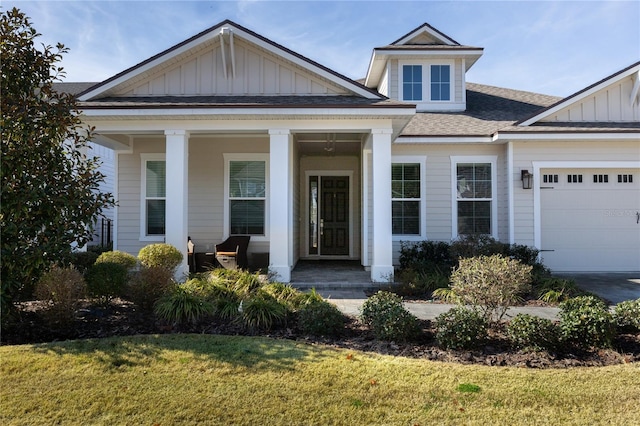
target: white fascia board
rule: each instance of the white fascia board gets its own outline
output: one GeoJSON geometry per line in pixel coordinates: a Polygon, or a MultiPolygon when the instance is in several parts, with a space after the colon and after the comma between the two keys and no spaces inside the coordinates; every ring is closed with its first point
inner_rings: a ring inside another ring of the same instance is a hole
{"type": "Polygon", "coordinates": [[[630,69],[611,78],[606,79],[581,93],[571,95],[556,105],[525,121],[519,124],[519,126],[528,126],[554,114],[560,110],[580,101],[600,90],[633,74],[640,72],[640,65],[630,68],[630,69]]]}
{"type": "Polygon", "coordinates": [[[537,133],[509,133],[499,132],[494,139],[501,141],[542,140],[565,140],[569,141],[582,140],[640,140],[640,131],[637,132],[626,132],[622,133],[616,132],[583,132],[567,133],[561,132],[547,133],[543,132],[537,133]]]}
{"type": "Polygon", "coordinates": [[[394,45],[404,45],[410,40],[414,38],[424,32],[428,33],[430,35],[441,42],[447,45],[454,46],[459,46],[459,44],[449,37],[442,33],[435,31],[431,28],[427,26],[422,26],[416,30],[394,43],[394,45]]]}
{"type": "Polygon", "coordinates": [[[235,108],[223,108],[213,110],[209,108],[182,108],[178,109],[164,108],[160,109],[94,109],[84,110],[81,114],[87,117],[116,118],[134,117],[132,118],[146,117],[150,118],[171,116],[176,117],[200,117],[220,119],[224,116],[253,116],[257,117],[266,116],[317,116],[321,117],[334,116],[359,117],[365,116],[386,117],[412,117],[415,113],[415,108],[379,108],[373,109],[347,108],[343,109],[337,108],[249,108],[245,109],[235,108]]]}
{"type": "Polygon", "coordinates": [[[165,129],[177,128],[184,129],[192,134],[214,132],[231,132],[265,134],[266,130],[276,128],[285,128],[291,131],[327,131],[338,132],[342,131],[366,133],[378,128],[392,128],[393,119],[383,117],[373,118],[355,117],[347,119],[343,117],[319,120],[315,118],[308,118],[300,119],[292,118],[275,121],[268,118],[246,118],[215,120],[192,119],[178,118],[174,119],[160,118],[154,118],[147,120],[134,120],[126,118],[118,119],[108,118],[104,120],[92,120],[88,116],[85,122],[96,127],[96,131],[102,134],[117,133],[144,134],[153,133],[164,134],[165,129]]]}
{"type": "Polygon", "coordinates": [[[455,136],[417,137],[406,137],[400,136],[393,142],[396,144],[433,144],[438,143],[457,144],[480,143],[486,144],[494,142],[494,139],[490,136],[455,136]]]}

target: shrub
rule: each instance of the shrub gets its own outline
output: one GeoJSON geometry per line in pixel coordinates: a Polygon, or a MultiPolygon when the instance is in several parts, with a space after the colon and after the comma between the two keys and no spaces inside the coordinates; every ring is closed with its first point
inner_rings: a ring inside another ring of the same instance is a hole
{"type": "Polygon", "coordinates": [[[238,309],[242,320],[245,325],[252,329],[270,330],[273,326],[283,322],[286,318],[287,312],[285,305],[266,293],[261,292],[245,300],[243,300],[238,309]]]}
{"type": "Polygon", "coordinates": [[[573,297],[580,295],[581,291],[577,286],[574,280],[548,276],[540,279],[534,283],[535,290],[539,299],[548,303],[558,303],[573,297]]]}
{"type": "Polygon", "coordinates": [[[509,256],[509,245],[495,240],[491,236],[479,234],[465,235],[452,242],[450,246],[450,256],[456,261],[463,259],[481,256],[491,256],[499,254],[505,256],[509,256]]]}
{"type": "Polygon", "coordinates": [[[507,325],[507,334],[514,347],[521,349],[525,349],[537,351],[543,350],[547,350],[551,351],[557,348],[559,343],[559,332],[558,328],[551,320],[538,317],[527,314],[517,314],[507,325]]]}
{"type": "Polygon", "coordinates": [[[171,290],[174,284],[173,280],[172,273],[163,268],[153,267],[151,268],[143,267],[132,276],[127,285],[126,292],[126,297],[143,311],[148,312],[152,312],[155,304],[161,297],[171,290]]]}
{"type": "Polygon", "coordinates": [[[398,278],[401,283],[401,287],[399,290],[396,285],[393,288],[393,292],[398,294],[401,292],[408,295],[422,295],[430,293],[437,289],[448,287],[450,276],[449,272],[445,273],[436,268],[431,271],[429,272],[420,272],[413,269],[406,269],[401,271],[398,278]]]}
{"type": "Polygon", "coordinates": [[[532,267],[522,264],[518,261],[498,255],[460,259],[459,265],[451,275],[451,289],[461,299],[462,303],[478,306],[487,321],[494,319],[499,321],[504,315],[509,307],[518,301],[521,295],[525,294],[530,290],[531,272],[532,267]]]}
{"type": "Polygon", "coordinates": [[[97,253],[90,251],[84,252],[73,252],[71,256],[71,265],[75,267],[77,271],[83,274],[95,263],[98,257],[97,253]]]}
{"type": "Polygon", "coordinates": [[[620,332],[629,332],[631,333],[640,331],[640,299],[631,300],[620,302],[614,307],[613,314],[613,318],[620,332]]]}
{"type": "Polygon", "coordinates": [[[138,252],[138,259],[143,266],[150,267],[158,267],[163,268],[173,273],[177,267],[183,260],[183,254],[176,248],[168,244],[152,244],[144,247],[138,252]]]}
{"type": "Polygon", "coordinates": [[[301,308],[298,315],[299,325],[302,331],[306,334],[332,336],[338,336],[344,329],[345,318],[341,311],[333,304],[326,301],[314,301],[306,305],[301,308]]]}
{"type": "Polygon", "coordinates": [[[172,290],[159,299],[155,306],[154,311],[161,319],[171,323],[181,324],[187,322],[196,323],[213,312],[213,306],[205,300],[182,286],[175,286],[172,290]]]}
{"type": "Polygon", "coordinates": [[[448,274],[455,262],[450,253],[450,245],[445,242],[430,241],[412,242],[406,242],[402,241],[401,246],[399,260],[401,270],[411,269],[419,273],[435,271],[434,270],[448,274]]]}
{"type": "Polygon", "coordinates": [[[123,266],[128,270],[132,269],[137,265],[137,261],[136,257],[128,253],[121,251],[115,250],[117,251],[110,251],[104,252],[97,257],[96,263],[115,263],[119,264],[123,266]]]}
{"type": "Polygon", "coordinates": [[[40,278],[35,287],[35,296],[40,300],[49,302],[50,306],[44,313],[48,321],[66,324],[70,322],[74,319],[75,312],[81,299],[86,296],[87,289],[85,281],[79,271],[72,267],[66,268],[55,267],[40,278]]]}
{"type": "Polygon", "coordinates": [[[615,328],[612,316],[608,311],[606,305],[601,300],[591,296],[580,296],[560,303],[560,327],[562,340],[567,343],[583,349],[609,347],[615,334],[615,328]]]}
{"type": "Polygon", "coordinates": [[[125,292],[125,288],[128,277],[128,273],[125,267],[116,263],[96,263],[86,272],[86,278],[88,289],[90,295],[99,299],[101,303],[106,304],[111,298],[123,296],[125,292]]]}
{"type": "Polygon", "coordinates": [[[379,291],[365,301],[361,309],[360,320],[365,324],[371,327],[375,335],[378,339],[390,341],[406,341],[418,335],[419,330],[417,318],[412,314],[403,306],[401,297],[392,293],[383,291],[379,291]]]}
{"type": "Polygon", "coordinates": [[[440,346],[446,349],[452,349],[456,350],[465,349],[472,349],[477,347],[485,340],[487,335],[488,323],[482,314],[474,309],[458,306],[436,317],[436,338],[440,346]]]}

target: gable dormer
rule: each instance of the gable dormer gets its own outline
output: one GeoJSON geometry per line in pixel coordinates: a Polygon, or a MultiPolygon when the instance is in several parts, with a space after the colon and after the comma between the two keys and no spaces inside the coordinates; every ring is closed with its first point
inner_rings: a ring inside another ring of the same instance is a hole
{"type": "Polygon", "coordinates": [[[433,111],[464,111],[466,107],[465,84],[465,74],[482,55],[483,49],[463,45],[426,23],[388,45],[374,49],[365,81],[367,87],[378,90],[382,94],[390,98],[416,104],[418,112],[433,111]]]}

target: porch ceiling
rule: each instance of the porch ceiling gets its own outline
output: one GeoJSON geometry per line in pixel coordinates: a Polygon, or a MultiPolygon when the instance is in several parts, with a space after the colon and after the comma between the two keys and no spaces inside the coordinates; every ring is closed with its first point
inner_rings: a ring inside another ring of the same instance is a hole
{"type": "Polygon", "coordinates": [[[296,133],[294,137],[298,145],[300,155],[309,155],[316,156],[321,155],[325,156],[344,155],[359,155],[361,148],[361,143],[363,136],[361,133],[296,133]]]}

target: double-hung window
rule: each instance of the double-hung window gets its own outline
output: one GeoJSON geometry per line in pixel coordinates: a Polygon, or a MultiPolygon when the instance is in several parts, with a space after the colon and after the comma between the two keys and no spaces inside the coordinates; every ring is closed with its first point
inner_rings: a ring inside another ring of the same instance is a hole
{"type": "Polygon", "coordinates": [[[403,239],[420,238],[426,238],[425,226],[425,192],[424,188],[425,180],[425,168],[426,158],[419,156],[414,157],[393,157],[391,169],[392,207],[392,234],[403,239]]]}
{"type": "Polygon", "coordinates": [[[266,155],[258,154],[225,154],[226,165],[225,182],[226,203],[225,225],[228,235],[241,235],[266,236],[267,166],[266,155]]]}
{"type": "Polygon", "coordinates": [[[141,154],[142,164],[141,163],[142,173],[141,185],[142,193],[141,226],[141,240],[154,240],[161,241],[165,235],[166,215],[166,163],[164,154],[141,154]]]}
{"type": "Polygon", "coordinates": [[[453,183],[455,190],[453,212],[454,212],[453,237],[455,238],[461,235],[472,235],[482,234],[497,237],[496,226],[496,161],[495,157],[452,157],[452,173],[455,179],[453,183]]]}

